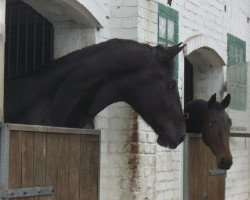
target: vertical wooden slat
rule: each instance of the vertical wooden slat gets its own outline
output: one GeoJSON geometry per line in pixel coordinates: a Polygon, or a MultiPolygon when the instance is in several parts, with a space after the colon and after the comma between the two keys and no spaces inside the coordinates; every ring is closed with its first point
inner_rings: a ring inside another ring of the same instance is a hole
{"type": "MultiPolygon", "coordinates": [[[[209,199],[219,200],[224,199],[225,187],[224,175],[216,175],[214,176],[209,176],[208,179],[208,189],[209,199]]],[[[217,164],[216,158],[212,153],[211,151],[208,151],[208,155],[209,163],[208,162],[209,169],[215,169],[218,167],[217,164]]]]}
{"type": "Polygon", "coordinates": [[[80,172],[80,199],[83,200],[89,200],[90,198],[90,189],[89,185],[90,179],[90,175],[89,171],[90,165],[89,161],[90,157],[90,145],[91,147],[90,140],[90,136],[88,135],[81,135],[81,158],[80,163],[81,161],[80,172]]]}
{"type": "Polygon", "coordinates": [[[192,200],[199,200],[199,191],[198,193],[199,184],[198,173],[199,169],[198,156],[197,157],[199,146],[199,138],[190,138],[189,151],[189,199],[192,200]]]}
{"type": "Polygon", "coordinates": [[[58,191],[57,195],[58,200],[68,200],[69,198],[69,176],[69,135],[67,134],[60,134],[62,135],[58,135],[58,189],[57,187],[58,191]]]}
{"type": "Polygon", "coordinates": [[[69,142],[70,142],[69,151],[69,197],[70,197],[69,199],[79,200],[80,198],[80,155],[80,135],[70,135],[69,142]]]}
{"type": "Polygon", "coordinates": [[[197,156],[199,160],[199,170],[198,168],[199,187],[198,186],[199,199],[202,199],[204,196],[208,191],[208,181],[207,183],[208,175],[208,162],[210,162],[207,156],[207,152],[209,151],[208,147],[203,143],[202,138],[199,138],[199,151],[197,156]]]}
{"type": "MultiPolygon", "coordinates": [[[[208,174],[208,195],[209,199],[213,199],[216,200],[218,199],[217,194],[217,181],[216,177],[218,176],[209,176],[208,174]]],[[[214,156],[213,156],[211,151],[208,151],[207,155],[208,159],[208,164],[207,162],[208,168],[208,170],[211,170],[217,168],[214,158],[214,156]]]]}
{"type": "Polygon", "coordinates": [[[58,150],[57,145],[58,147],[57,138],[58,134],[48,133],[47,132],[46,149],[46,186],[53,186],[55,190],[55,193],[52,195],[47,196],[46,200],[57,200],[57,196],[56,198],[58,192],[57,188],[58,182],[58,160],[57,156],[58,154],[58,150]]]}
{"type": "MultiPolygon", "coordinates": [[[[37,187],[44,187],[45,185],[46,167],[45,168],[46,158],[46,134],[44,133],[34,133],[34,186],[37,187]]],[[[34,200],[40,200],[44,199],[44,197],[34,197],[34,200]]]]}
{"type": "Polygon", "coordinates": [[[21,140],[22,135],[21,131],[10,131],[10,136],[9,143],[10,141],[9,156],[9,187],[10,189],[19,188],[22,186],[22,183],[21,176],[22,178],[21,163],[21,140]]]}
{"type": "MultiPolygon", "coordinates": [[[[22,187],[33,187],[33,177],[34,179],[33,172],[33,167],[34,169],[33,162],[33,150],[34,148],[33,143],[34,145],[33,133],[31,132],[23,132],[22,137],[22,187]]],[[[25,200],[33,200],[33,197],[29,197],[27,198],[22,198],[25,200]]]]}
{"type": "Polygon", "coordinates": [[[90,138],[91,140],[90,145],[91,143],[90,161],[89,159],[90,167],[89,169],[90,177],[89,185],[90,189],[90,196],[89,200],[97,200],[98,198],[98,189],[99,171],[99,139],[97,135],[91,135],[90,138]]]}
{"type": "Polygon", "coordinates": [[[225,176],[226,175],[222,174],[217,177],[218,181],[218,195],[220,198],[221,199],[225,200],[223,199],[225,199],[225,176]]]}
{"type": "MultiPolygon", "coordinates": [[[[9,141],[10,145],[9,152],[9,187],[10,189],[21,188],[22,186],[22,179],[21,162],[22,156],[21,158],[22,136],[22,132],[20,131],[10,131],[10,137],[9,141]]],[[[19,200],[16,198],[12,199],[15,200],[19,200]]]]}

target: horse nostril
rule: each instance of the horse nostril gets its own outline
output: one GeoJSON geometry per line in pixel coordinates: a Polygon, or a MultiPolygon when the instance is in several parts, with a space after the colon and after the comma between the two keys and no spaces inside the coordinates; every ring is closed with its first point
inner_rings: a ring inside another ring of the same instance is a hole
{"type": "Polygon", "coordinates": [[[221,160],[221,167],[224,169],[229,169],[233,163],[232,160],[233,159],[227,159],[229,158],[222,157],[221,160]]]}

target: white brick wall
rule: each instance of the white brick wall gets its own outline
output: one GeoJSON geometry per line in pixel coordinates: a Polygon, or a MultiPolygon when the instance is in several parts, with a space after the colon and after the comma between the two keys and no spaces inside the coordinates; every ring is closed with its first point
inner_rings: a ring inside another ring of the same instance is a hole
{"type": "MultiPolygon", "coordinates": [[[[108,107],[97,116],[95,120],[95,128],[102,130],[101,139],[101,170],[100,179],[101,183],[100,200],[118,199],[121,200],[136,199],[136,192],[139,191],[141,187],[140,176],[138,169],[139,160],[141,161],[140,157],[137,152],[143,150],[138,147],[137,142],[134,142],[136,132],[134,130],[136,126],[135,117],[131,108],[126,103],[117,103],[108,107]]],[[[98,3],[103,9],[106,14],[107,19],[103,29],[101,29],[96,34],[96,42],[98,43],[111,38],[121,38],[137,40],[137,26],[138,22],[137,17],[138,13],[137,8],[137,0],[97,0],[98,3]]],[[[152,173],[149,169],[146,173],[152,173]]]]}
{"type": "Polygon", "coordinates": [[[95,123],[95,127],[102,130],[101,137],[101,181],[101,189],[101,199],[132,199],[132,194],[130,193],[131,187],[130,178],[132,173],[128,165],[130,157],[130,144],[132,132],[132,120],[131,116],[132,110],[129,106],[123,103],[118,103],[108,107],[99,114],[96,118],[95,123]]]}
{"type": "Polygon", "coordinates": [[[77,50],[95,43],[95,29],[91,28],[85,28],[78,25],[71,24],[68,24],[64,25],[55,25],[54,28],[54,58],[57,58],[67,54],[73,51],[77,50]]]}
{"type": "Polygon", "coordinates": [[[249,139],[241,138],[231,138],[230,144],[234,163],[230,170],[228,171],[226,185],[226,200],[231,199],[249,200],[250,199],[249,192],[249,174],[250,170],[249,163],[249,139]]]}

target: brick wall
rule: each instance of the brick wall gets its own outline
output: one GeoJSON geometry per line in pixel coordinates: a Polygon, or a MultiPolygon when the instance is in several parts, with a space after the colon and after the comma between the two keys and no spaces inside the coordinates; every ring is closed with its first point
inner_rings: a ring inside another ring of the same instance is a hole
{"type": "MultiPolygon", "coordinates": [[[[107,200],[112,199],[129,200],[136,199],[135,195],[135,191],[139,191],[141,186],[139,179],[138,163],[140,159],[137,152],[139,151],[137,143],[138,139],[137,130],[137,116],[131,108],[131,107],[126,104],[121,102],[112,105],[108,107],[97,116],[95,120],[95,128],[102,130],[101,139],[101,172],[100,174],[101,188],[100,200],[107,200]]],[[[106,20],[103,28],[96,32],[96,43],[102,42],[112,38],[120,38],[137,40],[137,0],[97,0],[98,5],[103,9],[106,15],[106,20]]]]}
{"type": "MultiPolygon", "coordinates": [[[[250,146],[249,139],[241,138],[231,138],[230,144],[232,150],[232,154],[234,158],[234,164],[228,172],[226,183],[226,199],[239,199],[246,200],[250,199],[250,194],[249,196],[250,188],[250,184],[249,180],[250,174],[249,160],[250,156],[249,151],[250,146]]],[[[227,9],[228,11],[227,17],[228,21],[227,26],[227,31],[232,34],[246,41],[247,45],[247,60],[249,63],[250,59],[249,53],[250,47],[250,39],[249,37],[250,23],[247,22],[247,14],[249,11],[250,1],[239,1],[233,0],[228,3],[227,9]]],[[[248,93],[248,98],[247,109],[246,113],[230,110],[230,115],[235,123],[240,124],[244,126],[245,117],[249,118],[250,114],[250,97],[248,93]]],[[[248,91],[250,91],[249,88],[249,79],[248,82],[248,91]]],[[[250,130],[246,131],[250,133],[250,130]]]]}

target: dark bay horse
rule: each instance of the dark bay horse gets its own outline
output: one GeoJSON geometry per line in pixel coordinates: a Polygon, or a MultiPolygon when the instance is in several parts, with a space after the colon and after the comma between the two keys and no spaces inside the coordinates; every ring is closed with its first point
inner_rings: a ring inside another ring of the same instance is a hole
{"type": "Polygon", "coordinates": [[[76,127],[81,128],[93,117],[110,104],[121,101],[126,102],[134,108],[153,129],[158,135],[158,144],[171,148],[176,148],[180,142],[184,141],[185,133],[185,121],[180,100],[176,81],[173,74],[174,69],[173,58],[184,48],[179,45],[168,47],[157,46],[155,47],[129,40],[113,39],[112,40],[81,49],[56,60],[42,70],[33,74],[20,78],[5,81],[5,122],[14,123],[57,126],[66,127],[76,127]]]}
{"type": "Polygon", "coordinates": [[[216,157],[218,167],[222,169],[229,169],[232,164],[232,156],[230,151],[229,142],[229,137],[230,127],[232,124],[232,122],[228,115],[224,110],[229,106],[231,98],[229,94],[223,99],[221,103],[216,101],[216,94],[211,96],[210,101],[200,100],[200,99],[189,102],[185,107],[185,111],[189,116],[186,120],[186,128],[188,133],[198,133],[198,134],[202,133],[202,138],[204,143],[209,146],[211,150],[216,157]]]}

